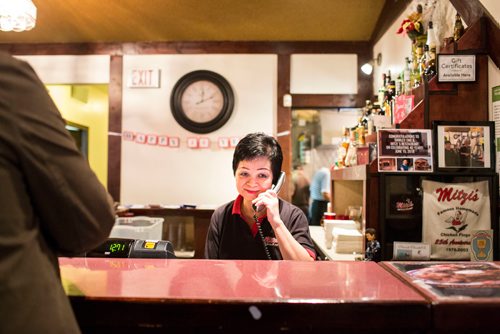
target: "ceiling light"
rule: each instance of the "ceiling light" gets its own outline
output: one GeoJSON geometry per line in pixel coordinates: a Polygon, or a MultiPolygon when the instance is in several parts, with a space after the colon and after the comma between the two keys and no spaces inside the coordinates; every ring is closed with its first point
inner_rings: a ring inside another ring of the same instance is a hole
{"type": "Polygon", "coordinates": [[[30,30],[35,26],[37,9],[31,0],[0,0],[0,31],[13,31],[18,32],[30,30]]]}
{"type": "Polygon", "coordinates": [[[381,65],[382,57],[381,53],[378,53],[376,58],[366,63],[361,66],[361,71],[367,75],[371,75],[371,72],[372,74],[374,64],[376,64],[378,66],[380,66],[381,65]]]}

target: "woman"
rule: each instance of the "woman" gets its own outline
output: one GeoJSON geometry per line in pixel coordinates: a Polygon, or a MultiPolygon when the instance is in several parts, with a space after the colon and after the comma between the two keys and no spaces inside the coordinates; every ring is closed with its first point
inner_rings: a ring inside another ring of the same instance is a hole
{"type": "Polygon", "coordinates": [[[233,172],[235,176],[236,187],[239,194],[236,199],[216,209],[212,217],[207,236],[205,251],[205,257],[212,259],[246,259],[301,260],[312,261],[315,257],[314,247],[309,234],[307,218],[301,210],[289,203],[278,198],[277,193],[270,188],[276,183],[280,173],[283,158],[281,148],[276,139],[262,133],[253,133],[246,136],[238,143],[233,156],[233,172]],[[254,209],[261,206],[265,208],[258,212],[254,209]]]}

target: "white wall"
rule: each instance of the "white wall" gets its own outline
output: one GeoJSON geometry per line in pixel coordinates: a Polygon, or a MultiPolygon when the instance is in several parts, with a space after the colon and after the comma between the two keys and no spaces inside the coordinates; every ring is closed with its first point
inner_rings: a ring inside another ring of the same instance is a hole
{"type": "Polygon", "coordinates": [[[157,204],[181,204],[192,203],[201,206],[217,206],[235,198],[237,194],[232,171],[232,159],[233,149],[219,149],[216,140],[220,137],[242,137],[248,133],[259,131],[275,135],[276,124],[277,77],[277,55],[137,55],[124,57],[124,82],[127,82],[127,77],[131,69],[157,68],[162,71],[161,88],[123,88],[123,117],[122,130],[179,137],[181,141],[180,148],[169,148],[139,144],[123,140],[122,151],[121,200],[124,203],[157,204]],[[177,80],[186,73],[199,69],[211,70],[224,76],[232,86],[236,101],[234,111],[228,122],[220,129],[202,137],[207,137],[213,142],[210,149],[190,149],[186,147],[186,138],[196,136],[177,124],[170,111],[170,92],[177,80]]]}
{"type": "Polygon", "coordinates": [[[108,84],[110,71],[110,57],[106,55],[84,55],[80,56],[62,55],[53,55],[49,56],[15,56],[18,58],[27,61],[37,73],[41,80],[45,84],[108,84]]]}
{"type": "MultiPolygon", "coordinates": [[[[490,58],[488,64],[488,76],[489,80],[488,85],[488,93],[489,115],[490,119],[492,119],[492,88],[496,86],[500,85],[500,71],[498,67],[494,63],[490,58]]],[[[491,15],[495,18],[497,22],[499,22],[500,14],[500,1],[496,0],[481,0],[481,2],[491,15]]],[[[497,159],[500,159],[498,156],[497,159]]]]}
{"type": "Polygon", "coordinates": [[[358,86],[357,79],[358,63],[356,54],[295,54],[291,56],[290,77],[290,92],[293,94],[357,94],[358,86]]]}
{"type": "MultiPolygon", "coordinates": [[[[322,137],[322,144],[336,144],[339,139],[343,134],[343,127],[353,127],[357,125],[359,119],[362,115],[362,109],[355,108],[351,109],[320,110],[320,117],[322,137]]],[[[333,158],[331,163],[334,163],[333,158]]]]}
{"type": "Polygon", "coordinates": [[[500,16],[500,1],[496,0],[480,0],[480,1],[482,4],[491,15],[495,18],[497,22],[499,22],[500,16]]]}

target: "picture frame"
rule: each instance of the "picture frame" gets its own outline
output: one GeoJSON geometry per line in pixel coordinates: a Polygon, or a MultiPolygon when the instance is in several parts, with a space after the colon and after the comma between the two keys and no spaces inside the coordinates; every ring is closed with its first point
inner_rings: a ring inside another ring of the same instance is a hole
{"type": "Polygon", "coordinates": [[[495,171],[494,122],[488,121],[433,121],[435,160],[435,170],[438,171],[450,172],[465,171],[472,173],[490,173],[495,171]]]}
{"type": "Polygon", "coordinates": [[[436,61],[437,78],[438,82],[476,82],[476,56],[471,54],[438,54],[436,61]]]}
{"type": "Polygon", "coordinates": [[[378,172],[407,173],[431,173],[433,165],[433,149],[432,130],[428,129],[381,129],[377,131],[377,146],[378,172]]]}

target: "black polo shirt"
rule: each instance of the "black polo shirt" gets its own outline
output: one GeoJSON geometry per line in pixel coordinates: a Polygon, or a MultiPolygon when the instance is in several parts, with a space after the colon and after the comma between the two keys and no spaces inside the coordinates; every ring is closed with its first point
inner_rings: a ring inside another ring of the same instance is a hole
{"type": "MultiPolygon", "coordinates": [[[[236,200],[230,202],[220,207],[214,211],[208,231],[205,249],[205,258],[214,259],[244,259],[263,260],[267,259],[263,241],[254,222],[251,229],[241,216],[241,205],[243,198],[239,195],[236,200]]],[[[309,233],[309,228],[307,219],[302,210],[287,202],[279,199],[279,206],[280,216],[285,225],[295,239],[305,248],[312,258],[315,258],[314,246],[309,233]]],[[[276,237],[267,217],[261,217],[260,221],[265,243],[273,260],[282,260],[283,258],[279,249],[276,237]]]]}

